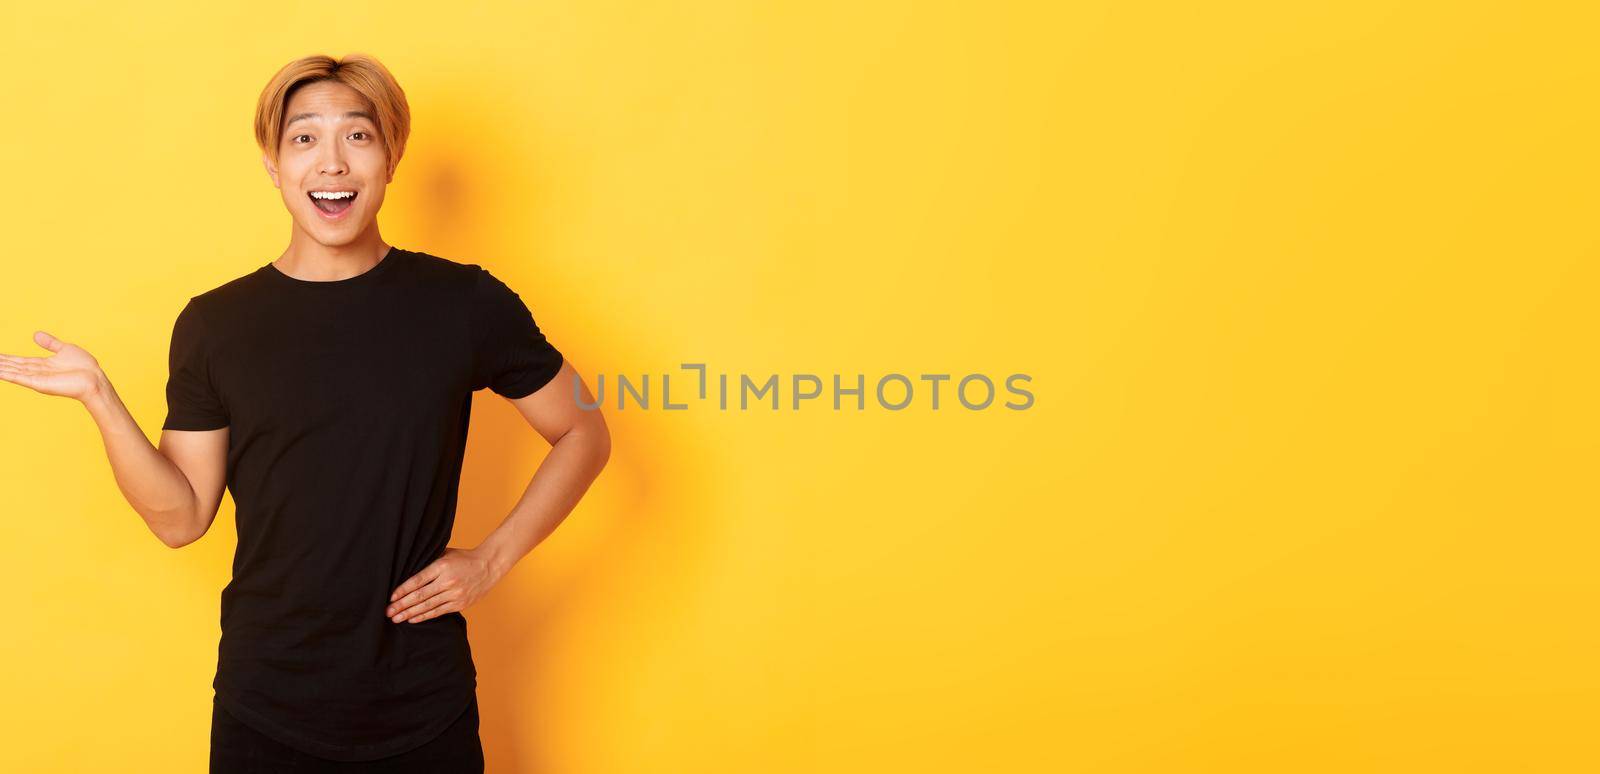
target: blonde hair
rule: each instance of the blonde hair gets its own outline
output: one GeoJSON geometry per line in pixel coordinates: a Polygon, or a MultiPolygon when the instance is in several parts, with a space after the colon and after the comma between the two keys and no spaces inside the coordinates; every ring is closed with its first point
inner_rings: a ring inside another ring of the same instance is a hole
{"type": "Polygon", "coordinates": [[[288,63],[273,76],[259,97],[254,123],[255,139],[276,166],[287,105],[297,89],[311,83],[330,81],[344,84],[365,97],[374,108],[378,132],[388,157],[388,173],[392,175],[402,156],[410,129],[410,113],[404,92],[389,71],[375,57],[355,52],[337,60],[325,55],[306,56],[288,63]]]}

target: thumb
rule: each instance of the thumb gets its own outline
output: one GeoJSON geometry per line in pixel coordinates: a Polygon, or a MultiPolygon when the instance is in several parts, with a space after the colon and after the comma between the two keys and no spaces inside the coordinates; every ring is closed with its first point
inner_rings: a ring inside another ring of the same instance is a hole
{"type": "Polygon", "coordinates": [[[65,345],[65,343],[44,331],[36,331],[33,337],[35,343],[53,352],[59,352],[65,345]]]}

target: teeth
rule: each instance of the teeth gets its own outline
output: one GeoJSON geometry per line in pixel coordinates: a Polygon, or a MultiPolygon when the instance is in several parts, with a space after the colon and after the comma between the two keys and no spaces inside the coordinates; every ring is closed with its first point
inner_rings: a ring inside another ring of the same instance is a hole
{"type": "Polygon", "coordinates": [[[309,193],[313,198],[324,199],[330,199],[351,198],[356,194],[352,191],[338,191],[334,192],[314,191],[309,193]]]}

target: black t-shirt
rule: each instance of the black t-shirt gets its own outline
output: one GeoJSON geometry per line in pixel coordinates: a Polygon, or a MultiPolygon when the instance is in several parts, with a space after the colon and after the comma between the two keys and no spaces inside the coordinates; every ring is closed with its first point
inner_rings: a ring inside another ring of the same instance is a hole
{"type": "Polygon", "coordinates": [[[307,753],[342,761],[369,760],[408,751],[432,739],[459,717],[475,696],[477,682],[463,614],[454,611],[422,622],[394,622],[385,615],[391,592],[442,554],[451,536],[473,391],[486,387],[507,398],[520,398],[551,382],[563,362],[517,294],[478,264],[465,264],[393,247],[373,269],[340,281],[292,279],[270,264],[192,298],[176,318],[171,341],[165,430],[229,429],[225,479],[236,505],[237,547],[230,581],[223,590],[215,695],[226,710],[263,733],[307,753]]]}

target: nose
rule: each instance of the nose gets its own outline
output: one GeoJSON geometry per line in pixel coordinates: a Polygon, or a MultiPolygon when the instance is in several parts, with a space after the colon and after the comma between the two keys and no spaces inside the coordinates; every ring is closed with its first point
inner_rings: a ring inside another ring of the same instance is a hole
{"type": "Polygon", "coordinates": [[[320,171],[325,174],[342,174],[346,172],[347,168],[344,162],[343,155],[336,143],[323,146],[327,149],[319,161],[320,171]]]}

